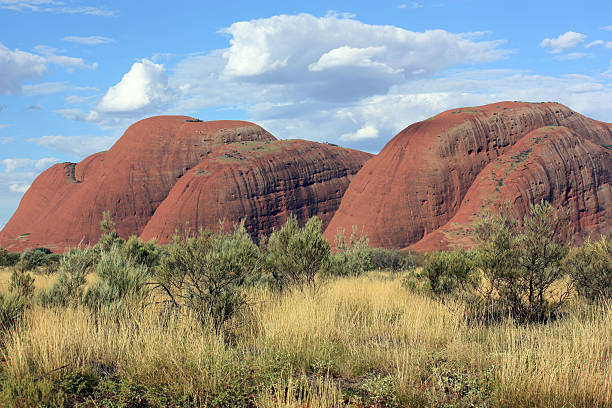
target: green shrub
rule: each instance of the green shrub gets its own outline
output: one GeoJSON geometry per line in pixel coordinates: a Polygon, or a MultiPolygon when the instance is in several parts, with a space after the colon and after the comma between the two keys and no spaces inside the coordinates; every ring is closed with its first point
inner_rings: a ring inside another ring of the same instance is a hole
{"type": "Polygon", "coordinates": [[[7,267],[16,265],[19,260],[22,254],[14,252],[9,252],[4,248],[0,247],[0,267],[7,267]]]}
{"type": "Polygon", "coordinates": [[[339,231],[335,238],[336,253],[331,254],[328,270],[329,275],[342,276],[359,276],[364,272],[371,269],[371,250],[369,247],[369,241],[366,235],[362,234],[359,237],[355,226],[353,229],[352,234],[347,242],[344,231],[339,231]]]}
{"type": "Polygon", "coordinates": [[[10,266],[7,264],[9,263],[8,256],[8,252],[5,248],[1,247],[0,248],[0,267],[10,266]]]}
{"type": "Polygon", "coordinates": [[[566,257],[563,263],[564,268],[571,277],[579,294],[591,302],[596,302],[601,301],[606,302],[612,299],[612,242],[604,236],[598,241],[594,242],[586,241],[583,246],[573,248],[566,257]]]}
{"type": "Polygon", "coordinates": [[[50,251],[46,248],[36,248],[34,249],[29,249],[23,252],[20,259],[19,264],[20,268],[26,271],[30,271],[35,269],[40,266],[44,266],[48,264],[47,256],[50,251]]]}
{"type": "Polygon", "coordinates": [[[364,401],[368,407],[393,408],[402,406],[399,399],[396,381],[390,376],[375,376],[367,379],[361,386],[362,391],[364,394],[364,401]]]}
{"type": "Polygon", "coordinates": [[[317,280],[328,267],[331,250],[327,241],[323,238],[321,221],[316,217],[310,218],[303,228],[299,227],[297,219],[292,214],[281,229],[272,233],[269,239],[267,247],[268,251],[267,264],[273,286],[282,290],[290,286],[313,291],[316,290],[317,280]]]}
{"type": "Polygon", "coordinates": [[[527,322],[542,321],[553,315],[561,305],[569,291],[568,287],[557,299],[552,299],[548,296],[553,285],[560,284],[564,274],[560,263],[568,251],[568,244],[571,239],[571,227],[568,210],[556,210],[548,203],[543,201],[531,206],[530,214],[524,217],[521,230],[517,221],[509,219],[504,213],[486,218],[476,227],[476,237],[480,245],[477,251],[476,264],[483,272],[490,286],[484,294],[485,309],[493,310],[497,314],[511,315],[521,321],[527,322]]]}
{"type": "Polygon", "coordinates": [[[28,300],[30,299],[34,291],[34,279],[29,272],[18,267],[14,268],[9,280],[9,292],[28,300]]]}
{"type": "Polygon", "coordinates": [[[404,251],[397,249],[375,248],[370,248],[370,265],[372,269],[397,271],[406,270],[413,270],[416,266],[415,255],[408,251],[404,251]]]}
{"type": "Polygon", "coordinates": [[[122,251],[125,256],[133,260],[134,263],[146,266],[147,267],[152,268],[158,265],[160,256],[160,252],[156,244],[155,240],[150,241],[145,243],[136,236],[132,236],[123,244],[122,251]]]}
{"type": "Polygon", "coordinates": [[[226,323],[247,305],[243,290],[246,284],[257,278],[261,269],[262,259],[259,249],[253,242],[242,223],[229,233],[222,230],[215,234],[202,229],[196,236],[174,236],[173,241],[166,247],[167,255],[161,259],[156,275],[160,288],[168,295],[175,306],[188,308],[194,312],[203,324],[211,324],[216,332],[220,333],[226,323]]]}
{"type": "MultiPolygon", "coordinates": [[[[151,275],[149,269],[142,265],[137,265],[123,254],[119,246],[112,246],[109,251],[102,253],[95,268],[96,273],[99,279],[86,293],[84,297],[84,303],[94,311],[99,311],[103,309],[121,311],[123,306],[141,303],[148,297],[149,291],[147,284],[151,275]]],[[[79,274],[73,284],[78,286],[83,275],[79,274]]]]}
{"type": "Polygon", "coordinates": [[[87,274],[94,271],[98,254],[90,248],[82,249],[78,248],[70,251],[62,256],[59,263],[57,281],[47,290],[41,292],[38,298],[39,303],[45,305],[65,306],[78,304],[82,302],[84,289],[87,274]]]}
{"type": "Polygon", "coordinates": [[[422,270],[420,276],[425,279],[429,288],[436,296],[441,297],[453,294],[463,293],[474,288],[477,283],[473,260],[473,255],[463,250],[458,250],[451,252],[434,252],[427,254],[425,262],[422,270]]]}

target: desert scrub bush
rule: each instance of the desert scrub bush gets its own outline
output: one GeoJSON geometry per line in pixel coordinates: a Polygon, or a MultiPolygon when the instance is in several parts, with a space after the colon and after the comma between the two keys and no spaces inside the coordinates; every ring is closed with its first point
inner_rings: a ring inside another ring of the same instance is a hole
{"type": "Polygon", "coordinates": [[[10,263],[9,259],[9,255],[8,250],[2,247],[0,247],[0,267],[12,266],[10,263]]]}
{"type": "Polygon", "coordinates": [[[52,252],[46,248],[36,248],[34,249],[29,249],[23,252],[20,258],[19,264],[19,268],[20,268],[26,271],[31,271],[37,268],[42,266],[46,266],[48,262],[47,255],[52,252]]]}
{"type": "Polygon", "coordinates": [[[564,272],[560,264],[568,251],[572,233],[568,210],[557,210],[547,202],[542,201],[531,206],[529,215],[524,217],[521,229],[517,220],[510,219],[502,212],[498,215],[491,215],[479,223],[476,228],[476,238],[479,245],[476,255],[476,265],[482,270],[488,286],[484,294],[485,309],[494,311],[497,316],[509,315],[523,322],[543,321],[554,315],[570,294],[569,286],[561,284],[564,272]],[[555,286],[563,288],[556,293],[552,290],[555,286]]]}
{"type": "MultiPolygon", "coordinates": [[[[150,270],[145,266],[136,264],[122,253],[119,246],[114,245],[107,251],[102,253],[95,268],[98,280],[85,294],[83,301],[93,311],[97,312],[102,310],[121,311],[124,306],[138,304],[142,304],[147,298],[149,294],[149,288],[147,284],[151,275],[150,270]]],[[[72,283],[79,283],[78,280],[72,283]]]]}
{"type": "Polygon", "coordinates": [[[97,260],[98,254],[90,248],[81,249],[76,248],[63,255],[59,263],[57,279],[49,289],[41,291],[37,297],[38,303],[43,305],[66,306],[74,306],[83,302],[84,289],[87,275],[94,270],[97,260]]]}
{"type": "Polygon", "coordinates": [[[21,255],[18,253],[10,252],[6,249],[2,247],[0,247],[0,267],[7,267],[16,265],[16,264],[19,260],[21,255]]]}
{"type": "Polygon", "coordinates": [[[167,295],[174,306],[187,308],[194,312],[204,325],[211,324],[216,333],[220,333],[226,323],[247,306],[244,291],[245,286],[257,278],[261,271],[262,258],[259,248],[254,244],[244,226],[240,224],[231,232],[226,232],[222,229],[216,233],[201,229],[195,236],[183,236],[175,235],[172,242],[166,247],[167,254],[162,258],[156,272],[156,277],[159,287],[167,295]]]}
{"type": "Polygon", "coordinates": [[[131,236],[122,246],[122,250],[123,254],[137,264],[143,265],[149,268],[152,268],[158,265],[161,253],[154,239],[148,242],[144,242],[135,236],[131,236]]]}
{"type": "Polygon", "coordinates": [[[378,248],[370,248],[370,265],[372,269],[385,270],[389,270],[395,272],[405,270],[412,270],[416,268],[416,262],[414,254],[408,251],[404,251],[397,249],[388,249],[380,247],[378,248]]]}
{"type": "Polygon", "coordinates": [[[605,237],[601,237],[599,241],[593,242],[587,240],[582,246],[574,248],[569,252],[563,262],[563,266],[565,270],[571,277],[579,294],[590,302],[609,302],[612,297],[612,242],[605,237]]]}
{"type": "Polygon", "coordinates": [[[34,278],[31,273],[18,267],[15,267],[12,272],[9,281],[9,292],[21,297],[26,300],[29,300],[32,296],[34,292],[34,278]]]}
{"type": "Polygon", "coordinates": [[[290,287],[315,291],[317,287],[317,281],[328,267],[331,250],[327,241],[323,238],[321,221],[316,217],[310,218],[304,226],[300,228],[296,217],[291,215],[281,229],[272,233],[267,244],[267,260],[266,265],[272,286],[280,290],[290,287]]]}
{"type": "Polygon", "coordinates": [[[438,298],[444,298],[445,296],[462,294],[472,291],[476,286],[478,282],[478,277],[474,267],[473,254],[464,250],[458,250],[450,252],[434,252],[427,254],[422,270],[419,276],[425,280],[427,288],[438,298]]]}
{"type": "Polygon", "coordinates": [[[344,231],[340,230],[334,238],[336,252],[330,255],[327,273],[334,276],[358,276],[371,269],[371,250],[369,246],[369,240],[365,234],[358,234],[356,227],[354,227],[350,237],[347,241],[344,231]]]}

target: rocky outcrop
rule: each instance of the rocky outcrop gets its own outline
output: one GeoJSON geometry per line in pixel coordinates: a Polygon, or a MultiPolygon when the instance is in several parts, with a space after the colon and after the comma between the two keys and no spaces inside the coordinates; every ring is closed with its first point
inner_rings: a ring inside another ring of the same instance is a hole
{"type": "Polygon", "coordinates": [[[160,243],[168,242],[176,230],[207,228],[213,230],[219,228],[219,220],[225,220],[225,225],[232,225],[243,220],[248,231],[257,239],[282,226],[290,214],[294,214],[303,225],[309,217],[318,216],[326,226],[339,205],[342,197],[352,177],[372,155],[367,153],[303,140],[285,140],[273,142],[243,142],[229,144],[212,153],[208,160],[203,161],[188,172],[178,181],[153,216],[141,234],[144,241],[156,237],[160,243]]]}
{"type": "Polygon", "coordinates": [[[578,241],[589,235],[612,231],[612,150],[587,140],[565,127],[544,127],[529,133],[498,159],[486,166],[469,189],[458,211],[451,220],[410,247],[418,251],[444,250],[471,247],[475,245],[473,237],[474,226],[488,214],[498,212],[500,208],[510,212],[509,217],[520,218],[528,213],[531,204],[545,200],[557,208],[569,208],[574,229],[578,241]]]}
{"type": "Polygon", "coordinates": [[[216,149],[228,143],[252,140],[271,141],[276,139],[262,128],[249,122],[237,121],[224,121],[202,122],[186,116],[160,116],[143,120],[132,125],[109,151],[95,154],[77,164],[71,163],[56,164],[38,177],[24,196],[15,214],[0,233],[0,245],[17,251],[32,247],[46,246],[58,251],[84,243],[95,243],[99,239],[101,218],[104,211],[110,211],[116,223],[119,234],[124,237],[140,234],[151,217],[177,181],[216,149]]]}
{"type": "Polygon", "coordinates": [[[278,141],[264,129],[252,123],[239,121],[223,121],[205,122],[182,116],[161,116],[143,120],[131,126],[109,151],[95,154],[78,163],[56,164],[38,177],[24,196],[17,211],[0,234],[0,245],[14,251],[43,246],[58,252],[77,245],[96,243],[100,235],[100,222],[104,211],[110,211],[120,236],[141,235],[144,239],[158,238],[161,243],[168,242],[176,229],[205,227],[215,229],[223,218],[228,226],[243,219],[253,237],[259,237],[282,225],[290,213],[294,213],[302,223],[311,216],[319,216],[326,225],[337,208],[351,178],[372,155],[366,153],[307,141],[278,141]]]}
{"type": "Polygon", "coordinates": [[[507,152],[519,141],[533,131],[546,126],[564,126],[578,137],[599,146],[612,145],[612,126],[585,117],[558,103],[537,103],[502,102],[484,106],[450,110],[424,121],[409,126],[392,139],[379,154],[365,164],[349,186],[338,209],[325,232],[326,238],[331,239],[339,229],[349,230],[354,226],[368,235],[371,245],[398,248],[402,248],[415,243],[447,223],[460,209],[467,193],[480,173],[488,166],[507,152]]]}

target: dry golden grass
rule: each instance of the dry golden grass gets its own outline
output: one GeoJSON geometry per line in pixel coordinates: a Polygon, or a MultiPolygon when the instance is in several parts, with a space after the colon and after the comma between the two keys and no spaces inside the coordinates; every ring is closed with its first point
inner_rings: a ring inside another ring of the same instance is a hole
{"type": "Polygon", "coordinates": [[[369,379],[390,378],[403,404],[417,406],[438,406],[443,403],[459,406],[544,406],[549,407],[612,406],[612,316],[609,309],[572,304],[567,317],[545,325],[520,326],[510,321],[487,327],[474,326],[466,323],[461,303],[445,305],[403,288],[401,277],[373,272],[366,276],[333,280],[324,285],[315,296],[293,291],[281,296],[263,289],[252,290],[249,295],[254,306],[247,322],[235,330],[229,343],[201,326],[189,315],[167,316],[154,306],[124,316],[94,317],[86,308],[50,309],[35,307],[28,311],[24,324],[7,338],[4,348],[4,376],[17,379],[51,378],[54,369],[71,370],[103,369],[145,384],[163,384],[171,394],[193,396],[196,405],[210,404],[206,393],[223,392],[235,385],[242,386],[241,377],[257,377],[253,400],[260,407],[333,407],[348,403],[347,389],[361,387],[369,379]]]}
{"type": "MultiPolygon", "coordinates": [[[[34,282],[35,290],[39,290],[46,289],[50,288],[57,279],[57,275],[55,274],[36,273],[31,275],[35,278],[34,282]]],[[[0,269],[0,293],[6,293],[8,290],[10,277],[13,271],[13,267],[5,267],[0,269]]],[[[95,274],[92,273],[87,276],[87,287],[91,286],[97,278],[95,274]]]]}

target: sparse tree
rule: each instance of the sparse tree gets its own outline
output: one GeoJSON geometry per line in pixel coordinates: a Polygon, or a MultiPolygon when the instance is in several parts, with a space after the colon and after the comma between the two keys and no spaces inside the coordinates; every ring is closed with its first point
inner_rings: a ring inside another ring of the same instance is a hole
{"type": "Polygon", "coordinates": [[[480,244],[476,257],[477,265],[483,272],[489,284],[485,293],[485,302],[522,321],[542,321],[554,313],[563,302],[570,290],[565,289],[560,295],[553,299],[551,289],[563,276],[561,261],[567,253],[572,234],[569,218],[569,210],[557,210],[544,200],[537,204],[531,206],[529,215],[524,217],[522,227],[514,220],[507,218],[507,210],[495,216],[488,217],[476,227],[476,238],[480,244]]]}

